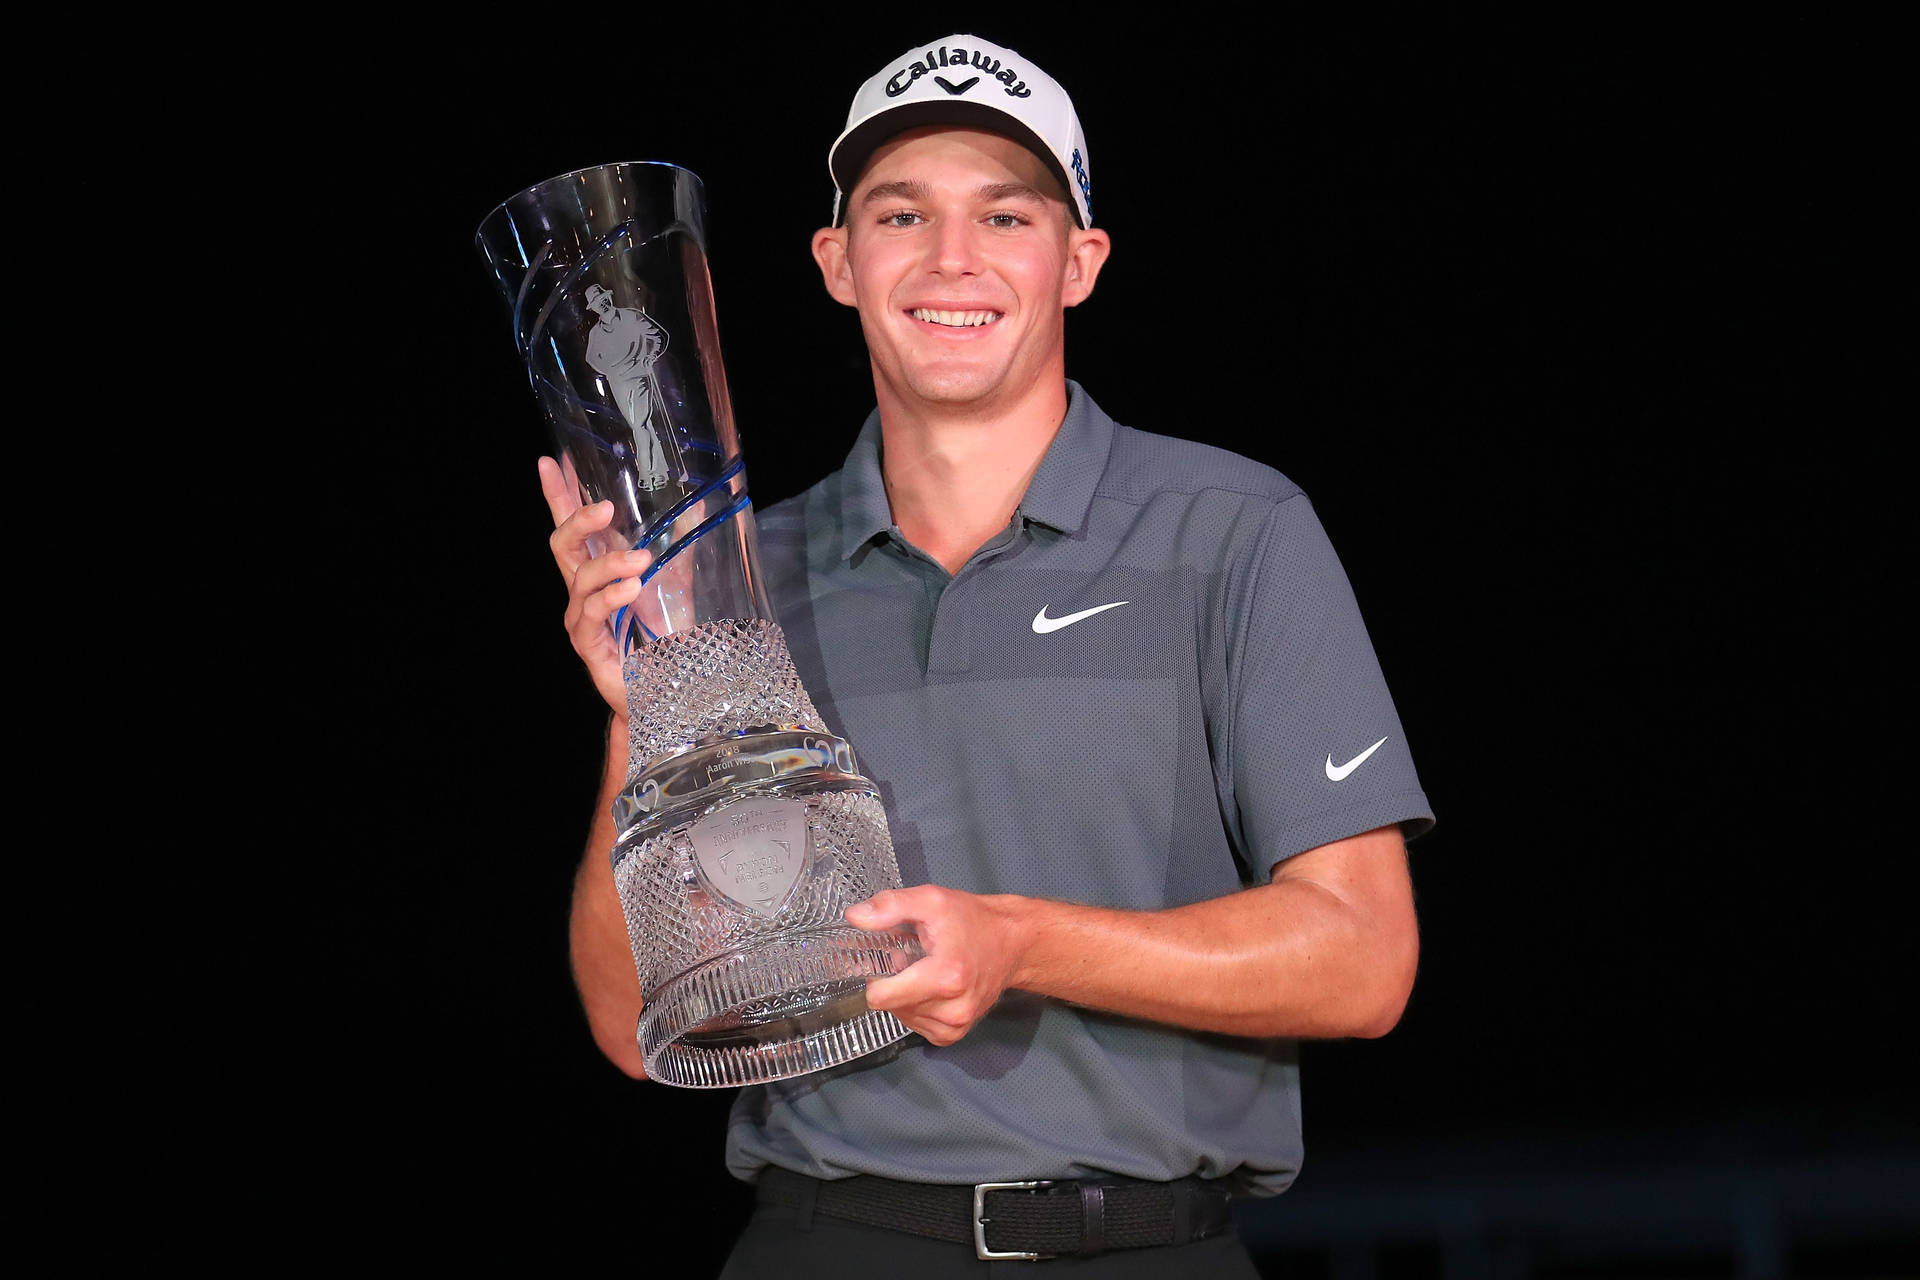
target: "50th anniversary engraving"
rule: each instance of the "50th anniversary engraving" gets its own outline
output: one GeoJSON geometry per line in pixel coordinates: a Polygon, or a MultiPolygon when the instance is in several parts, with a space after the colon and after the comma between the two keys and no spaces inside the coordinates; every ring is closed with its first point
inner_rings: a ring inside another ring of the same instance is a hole
{"type": "Polygon", "coordinates": [[[796,889],[808,862],[809,840],[806,805],[800,801],[755,798],[740,800],[697,821],[689,831],[701,880],[710,893],[769,919],[777,915],[796,889]]]}

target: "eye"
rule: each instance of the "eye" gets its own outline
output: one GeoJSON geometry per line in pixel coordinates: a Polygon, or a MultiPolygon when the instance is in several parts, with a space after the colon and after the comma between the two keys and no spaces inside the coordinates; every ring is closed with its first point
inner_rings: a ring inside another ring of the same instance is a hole
{"type": "Polygon", "coordinates": [[[1026,224],[1027,219],[1017,214],[1004,212],[990,215],[987,220],[990,225],[998,228],[1009,229],[1026,224]]]}
{"type": "Polygon", "coordinates": [[[914,225],[925,220],[918,213],[907,211],[901,211],[884,215],[880,220],[881,225],[893,227],[904,227],[914,225]]]}

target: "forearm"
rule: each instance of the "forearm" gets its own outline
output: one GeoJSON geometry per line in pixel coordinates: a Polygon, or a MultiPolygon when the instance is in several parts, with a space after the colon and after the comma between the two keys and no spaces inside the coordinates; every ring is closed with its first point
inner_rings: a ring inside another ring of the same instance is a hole
{"type": "Polygon", "coordinates": [[[1398,828],[1388,827],[1307,851],[1279,864],[1272,884],[1164,911],[1129,912],[1009,895],[976,895],[929,885],[886,892],[849,910],[848,920],[866,930],[914,922],[927,955],[900,975],[869,981],[869,1004],[893,1011],[936,1045],[959,1040],[1008,988],[1020,988],[1096,1009],[1193,1029],[1246,1036],[1323,1038],[1382,1035],[1396,1023],[1411,990],[1419,946],[1405,853],[1398,828]]]}
{"type": "Polygon", "coordinates": [[[610,855],[616,838],[611,811],[613,802],[625,782],[628,756],[628,721],[617,714],[610,722],[604,770],[583,855],[575,878],[570,921],[570,950],[573,975],[596,1044],[615,1065],[638,1080],[646,1078],[635,1034],[643,1002],[622,911],[614,881],[610,855]]]}
{"type": "Polygon", "coordinates": [[[1396,1023],[1409,995],[1418,952],[1410,899],[1400,910],[1392,894],[1385,906],[1343,894],[1309,877],[1289,878],[1229,896],[1166,911],[1125,912],[1029,898],[998,899],[1020,941],[1010,985],[1092,1008],[1194,1029],[1240,1035],[1324,1038],[1383,1035],[1396,1023]]]}

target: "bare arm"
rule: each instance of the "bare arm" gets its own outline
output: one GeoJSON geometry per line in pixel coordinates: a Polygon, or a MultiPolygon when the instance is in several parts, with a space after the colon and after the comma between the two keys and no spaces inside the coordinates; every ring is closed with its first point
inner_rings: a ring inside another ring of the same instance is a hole
{"type": "Polygon", "coordinates": [[[956,1042],[1010,988],[1024,989],[1092,1008],[1195,1029],[1250,1036],[1331,1037],[1383,1035],[1397,1023],[1411,990],[1419,947],[1404,844],[1397,828],[1387,827],[1307,851],[1278,864],[1271,884],[1165,912],[1127,912],[1010,895],[974,895],[927,885],[884,893],[849,910],[849,921],[869,930],[915,920],[929,954],[901,975],[869,982],[869,1004],[888,1009],[936,1045],[956,1042]]]}
{"type": "Polygon", "coordinates": [[[541,486],[556,524],[550,543],[557,563],[569,586],[569,602],[564,621],[570,640],[612,711],[603,774],[583,855],[575,877],[570,918],[570,954],[574,977],[595,1043],[618,1068],[636,1078],[646,1078],[635,1034],[643,1001],[609,859],[615,839],[610,807],[625,778],[628,760],[628,723],[620,661],[607,621],[618,608],[632,603],[639,593],[638,573],[646,557],[613,554],[591,558],[586,539],[608,526],[613,512],[610,502],[577,508],[557,464],[546,458],[540,462],[541,486]]]}
{"type": "Polygon", "coordinates": [[[628,720],[618,715],[610,721],[606,763],[584,852],[575,877],[570,916],[570,953],[573,976],[596,1044],[617,1067],[637,1080],[647,1078],[635,1033],[644,1002],[612,873],[611,854],[616,838],[611,813],[612,803],[626,779],[628,720]]]}

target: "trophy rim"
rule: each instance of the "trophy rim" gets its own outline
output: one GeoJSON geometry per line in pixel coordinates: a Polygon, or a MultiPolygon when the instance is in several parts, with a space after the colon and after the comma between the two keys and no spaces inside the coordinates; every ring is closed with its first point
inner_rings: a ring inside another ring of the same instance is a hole
{"type": "Polygon", "coordinates": [[[476,229],[476,238],[483,237],[487,226],[510,205],[543,189],[594,171],[630,167],[662,167],[676,170],[689,176],[704,190],[704,181],[696,171],[675,162],[663,160],[621,160],[583,166],[554,175],[517,190],[493,206],[480,220],[476,229]]]}

